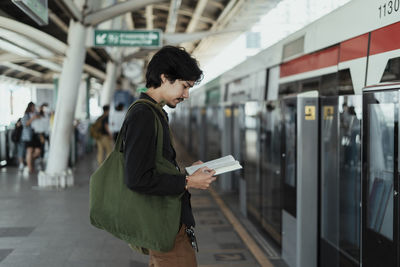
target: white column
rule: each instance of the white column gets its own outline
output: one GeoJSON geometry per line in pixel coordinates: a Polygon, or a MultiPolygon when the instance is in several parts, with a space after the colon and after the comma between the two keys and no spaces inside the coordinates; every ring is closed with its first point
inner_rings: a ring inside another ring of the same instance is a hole
{"type": "Polygon", "coordinates": [[[72,184],[73,180],[71,171],[67,171],[68,160],[69,156],[71,135],[73,130],[73,124],[74,116],[78,94],[86,51],[85,52],[86,29],[82,24],[71,20],[68,35],[68,47],[64,61],[60,79],[58,97],[55,114],[54,124],[51,135],[48,164],[45,173],[39,173],[39,186],[66,186],[66,179],[72,178],[72,184]]]}
{"type": "Polygon", "coordinates": [[[115,90],[116,82],[117,71],[117,67],[116,63],[109,61],[108,63],[107,61],[106,74],[106,79],[103,85],[103,87],[101,93],[101,104],[102,106],[110,104],[112,99],[113,94],[115,90]]]}
{"type": "Polygon", "coordinates": [[[80,82],[77,101],[75,112],[75,116],[73,116],[77,119],[84,120],[86,119],[86,93],[87,87],[86,80],[81,80],[80,82]]]}

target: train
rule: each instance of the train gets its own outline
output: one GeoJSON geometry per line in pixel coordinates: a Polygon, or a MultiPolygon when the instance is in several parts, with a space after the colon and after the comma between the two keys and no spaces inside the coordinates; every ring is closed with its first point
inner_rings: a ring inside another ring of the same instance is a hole
{"type": "Polygon", "coordinates": [[[242,213],[246,216],[281,248],[281,258],[291,267],[355,267],[400,266],[399,173],[399,162],[400,18],[400,0],[353,0],[248,59],[192,92],[189,99],[171,111],[171,126],[177,140],[182,143],[193,157],[206,161],[230,154],[241,162],[243,170],[221,175],[216,186],[219,191],[233,193],[242,213]]]}

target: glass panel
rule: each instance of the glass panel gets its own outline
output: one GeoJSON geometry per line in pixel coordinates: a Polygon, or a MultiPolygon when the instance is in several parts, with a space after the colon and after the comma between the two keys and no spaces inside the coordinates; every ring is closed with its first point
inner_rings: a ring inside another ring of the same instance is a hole
{"type": "Polygon", "coordinates": [[[322,114],[321,119],[321,188],[322,192],[321,215],[321,236],[325,239],[334,247],[338,250],[339,244],[339,222],[340,218],[339,213],[339,160],[338,150],[339,148],[338,141],[338,117],[337,113],[338,109],[338,97],[334,97],[330,99],[321,99],[322,104],[321,107],[322,114]]]}
{"type": "MultiPolygon", "coordinates": [[[[393,196],[394,140],[394,131],[395,105],[391,103],[383,104],[368,104],[369,124],[369,162],[368,176],[369,174],[368,184],[367,227],[372,230],[381,234],[391,240],[393,240],[393,196]]],[[[388,99],[392,99],[397,96],[386,92],[385,97],[388,99]]]]}
{"type": "Polygon", "coordinates": [[[281,220],[282,215],[281,212],[282,208],[281,199],[281,182],[282,182],[280,173],[281,167],[281,138],[281,112],[279,104],[272,102],[267,105],[266,110],[263,116],[261,128],[262,132],[261,134],[264,141],[262,145],[261,165],[262,193],[263,198],[262,205],[263,226],[271,235],[276,241],[280,242],[281,220]]]}
{"type": "Polygon", "coordinates": [[[244,121],[245,125],[244,136],[245,141],[244,154],[244,164],[243,169],[246,182],[247,196],[247,207],[248,211],[252,216],[258,220],[261,218],[261,206],[260,202],[261,198],[261,186],[259,176],[259,142],[258,138],[259,130],[258,131],[259,123],[259,119],[258,115],[259,109],[259,104],[255,102],[249,102],[245,104],[245,114],[244,121]]]}
{"type": "Polygon", "coordinates": [[[330,97],[321,98],[321,203],[321,236],[324,242],[321,242],[321,266],[340,266],[343,257],[348,261],[352,261],[356,267],[359,262],[360,240],[361,210],[360,206],[361,200],[361,134],[362,100],[361,96],[334,96],[330,97]]]}
{"type": "Polygon", "coordinates": [[[284,118],[284,124],[285,148],[285,173],[284,182],[292,187],[296,187],[296,168],[295,170],[296,164],[296,118],[297,114],[296,109],[296,105],[293,103],[285,103],[284,118]]]}
{"type": "Polygon", "coordinates": [[[208,106],[207,109],[206,113],[207,125],[207,155],[206,161],[212,160],[221,157],[221,132],[220,127],[221,123],[220,116],[219,112],[220,108],[216,106],[208,106]]]}
{"type": "Polygon", "coordinates": [[[339,99],[340,114],[339,139],[340,137],[339,171],[340,195],[338,195],[340,216],[339,225],[339,240],[340,250],[358,262],[360,253],[360,241],[361,209],[360,205],[361,201],[361,129],[362,107],[362,96],[341,96],[339,99]]]}
{"type": "Polygon", "coordinates": [[[199,158],[198,148],[199,142],[200,144],[199,135],[199,131],[196,129],[200,129],[199,120],[199,108],[195,107],[191,109],[190,129],[191,135],[191,139],[189,143],[189,147],[190,151],[195,158],[199,158]]]}

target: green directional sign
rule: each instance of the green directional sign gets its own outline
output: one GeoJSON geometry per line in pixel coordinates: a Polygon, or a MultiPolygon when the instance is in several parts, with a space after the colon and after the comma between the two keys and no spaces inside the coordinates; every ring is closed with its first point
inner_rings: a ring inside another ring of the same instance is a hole
{"type": "Polygon", "coordinates": [[[139,47],[162,47],[162,32],[159,30],[137,30],[129,31],[107,30],[95,30],[94,35],[94,42],[95,46],[116,46],[139,47]]]}

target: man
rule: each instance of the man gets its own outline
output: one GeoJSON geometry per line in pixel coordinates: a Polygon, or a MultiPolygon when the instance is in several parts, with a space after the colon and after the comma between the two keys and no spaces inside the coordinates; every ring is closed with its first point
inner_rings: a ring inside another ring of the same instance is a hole
{"type": "MultiPolygon", "coordinates": [[[[217,178],[213,176],[216,172],[207,168],[202,168],[190,176],[180,175],[156,174],[155,167],[156,148],[155,117],[157,113],[163,127],[163,157],[177,167],[176,154],[170,139],[170,135],[166,112],[158,110],[154,114],[149,105],[137,104],[132,109],[127,116],[126,123],[126,134],[124,138],[125,180],[127,187],[136,192],[152,195],[177,195],[183,193],[181,201],[180,229],[176,236],[174,247],[170,252],[162,252],[150,250],[150,267],[192,267],[197,266],[195,253],[189,236],[195,224],[190,202],[189,188],[206,189],[217,178]]],[[[148,90],[140,95],[140,99],[146,99],[156,104],[164,103],[171,108],[175,108],[177,104],[189,97],[189,88],[202,79],[202,72],[199,68],[197,61],[193,58],[183,49],[170,46],[166,46],[157,52],[149,63],[146,74],[146,86],[148,90]]]]}
{"type": "Polygon", "coordinates": [[[97,120],[100,120],[101,125],[100,126],[99,132],[99,136],[96,140],[98,150],[97,153],[97,160],[99,165],[102,163],[105,158],[106,157],[111,153],[113,145],[113,141],[112,134],[109,128],[108,118],[109,116],[109,112],[110,108],[109,105],[104,105],[103,108],[103,115],[97,120]],[[106,154],[106,156],[104,156],[104,151],[106,154]]]}

